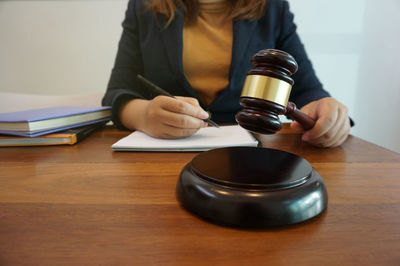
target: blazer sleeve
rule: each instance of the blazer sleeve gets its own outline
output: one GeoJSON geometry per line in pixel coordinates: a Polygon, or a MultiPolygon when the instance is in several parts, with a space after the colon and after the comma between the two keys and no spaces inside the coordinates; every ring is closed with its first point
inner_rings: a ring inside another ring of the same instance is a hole
{"type": "Polygon", "coordinates": [[[312,101],[326,97],[330,97],[330,94],[324,90],[322,85],[316,75],[311,62],[308,57],[304,47],[296,31],[297,28],[293,20],[294,16],[289,9],[289,3],[286,1],[281,1],[282,4],[280,20],[281,18],[281,30],[277,40],[277,49],[279,49],[287,52],[293,56],[299,65],[298,72],[293,75],[293,78],[295,82],[289,100],[293,102],[300,108],[312,101]]]}
{"type": "Polygon", "coordinates": [[[137,6],[138,1],[134,0],[130,0],[128,6],[123,23],[122,22],[123,29],[114,65],[108,85],[107,90],[102,100],[102,105],[108,106],[112,106],[112,120],[117,127],[121,129],[125,129],[119,119],[119,115],[120,107],[129,100],[137,98],[147,98],[147,93],[140,84],[137,84],[136,75],[143,73],[143,65],[139,37],[139,27],[137,15],[137,6]]]}

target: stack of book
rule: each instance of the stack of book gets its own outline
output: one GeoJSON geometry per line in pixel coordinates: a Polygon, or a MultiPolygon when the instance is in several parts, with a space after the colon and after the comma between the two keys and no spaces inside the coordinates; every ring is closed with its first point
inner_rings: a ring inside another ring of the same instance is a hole
{"type": "Polygon", "coordinates": [[[76,107],[64,106],[62,107],[57,107],[31,110],[0,114],[0,146],[24,146],[47,145],[74,144],[105,124],[111,117],[111,107],[76,107]]]}

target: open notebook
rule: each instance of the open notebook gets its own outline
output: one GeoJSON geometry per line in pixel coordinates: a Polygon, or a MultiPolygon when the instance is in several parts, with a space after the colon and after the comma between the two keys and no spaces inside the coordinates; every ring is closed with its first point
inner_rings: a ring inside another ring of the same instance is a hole
{"type": "Polygon", "coordinates": [[[197,133],[189,137],[178,139],[161,139],[153,138],[142,132],[136,131],[118,141],[111,146],[114,151],[161,151],[165,152],[184,151],[204,151],[216,148],[236,146],[252,146],[254,147],[258,145],[258,141],[246,130],[237,125],[233,126],[222,126],[218,128],[212,127],[201,128],[197,133]]]}

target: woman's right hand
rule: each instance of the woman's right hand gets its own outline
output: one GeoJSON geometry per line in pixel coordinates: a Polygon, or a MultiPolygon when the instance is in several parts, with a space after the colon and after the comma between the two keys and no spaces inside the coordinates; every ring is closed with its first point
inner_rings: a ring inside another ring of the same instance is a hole
{"type": "Polygon", "coordinates": [[[135,99],[128,102],[123,106],[120,112],[120,118],[123,125],[129,129],[142,131],[155,138],[166,138],[171,139],[187,137],[194,134],[201,128],[207,126],[207,123],[202,120],[208,118],[208,113],[201,108],[196,98],[176,96],[178,97],[173,98],[165,96],[158,96],[151,100],[135,99]]]}

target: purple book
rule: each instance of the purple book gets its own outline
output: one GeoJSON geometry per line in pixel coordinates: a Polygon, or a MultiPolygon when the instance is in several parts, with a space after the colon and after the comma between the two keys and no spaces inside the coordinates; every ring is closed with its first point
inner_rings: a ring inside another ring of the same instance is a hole
{"type": "Polygon", "coordinates": [[[56,107],[30,110],[0,114],[0,134],[16,135],[21,136],[33,137],[56,132],[71,128],[75,128],[81,126],[110,120],[111,114],[111,107],[82,107],[65,106],[61,107],[56,107]]]}

